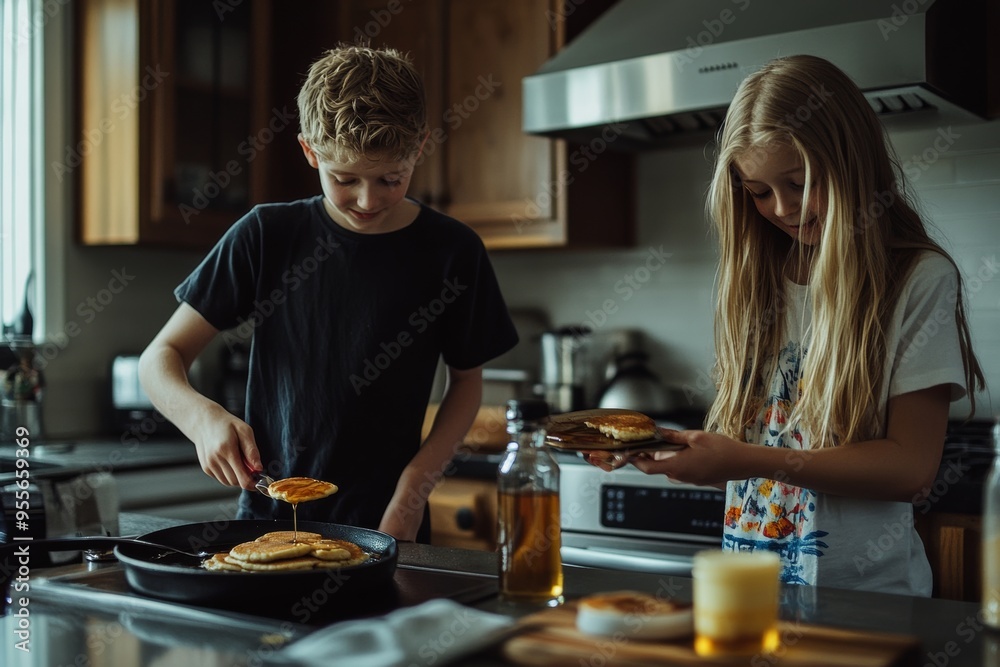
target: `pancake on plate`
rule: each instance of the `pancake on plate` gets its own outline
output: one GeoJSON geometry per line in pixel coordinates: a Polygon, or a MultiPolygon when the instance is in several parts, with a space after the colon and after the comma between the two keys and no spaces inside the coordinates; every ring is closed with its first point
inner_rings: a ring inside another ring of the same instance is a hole
{"type": "Polygon", "coordinates": [[[647,640],[671,639],[689,636],[693,633],[693,606],[658,598],[646,593],[633,591],[616,591],[591,595],[581,599],[577,608],[576,624],[579,631],[589,635],[616,636],[647,640]]]}
{"type": "Polygon", "coordinates": [[[590,416],[584,420],[584,424],[588,427],[596,429],[606,436],[616,440],[626,442],[649,440],[656,438],[657,430],[654,420],[646,415],[638,412],[617,412],[612,414],[590,416]]]}

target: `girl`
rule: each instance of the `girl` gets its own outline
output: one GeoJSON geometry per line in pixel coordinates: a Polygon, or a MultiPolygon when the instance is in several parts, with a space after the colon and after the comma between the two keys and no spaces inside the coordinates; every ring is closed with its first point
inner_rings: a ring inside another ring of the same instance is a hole
{"type": "Polygon", "coordinates": [[[881,124],[856,85],[831,63],[813,56],[792,56],[773,61],[742,83],[724,121],[707,207],[718,234],[721,258],[716,315],[717,395],[702,431],[665,431],[665,438],[688,448],[633,460],[639,469],[695,484],[726,484],[724,550],[772,550],[782,557],[784,582],[931,595],[931,570],[913,523],[913,504],[933,483],[940,460],[951,402],[969,393],[974,413],[974,390],[984,388],[984,377],[972,350],[957,267],[945,251],[931,239],[903,191],[896,162],[881,124]]]}

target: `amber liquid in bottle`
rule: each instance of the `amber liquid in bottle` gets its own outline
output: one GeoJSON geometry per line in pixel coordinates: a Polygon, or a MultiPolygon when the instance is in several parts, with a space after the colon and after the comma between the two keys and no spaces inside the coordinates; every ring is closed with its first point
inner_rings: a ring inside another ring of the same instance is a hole
{"type": "Polygon", "coordinates": [[[546,491],[531,491],[516,493],[500,492],[498,514],[499,522],[498,548],[501,561],[500,572],[500,594],[507,599],[533,601],[557,601],[563,596],[563,577],[560,552],[560,514],[558,493],[546,491]]]}

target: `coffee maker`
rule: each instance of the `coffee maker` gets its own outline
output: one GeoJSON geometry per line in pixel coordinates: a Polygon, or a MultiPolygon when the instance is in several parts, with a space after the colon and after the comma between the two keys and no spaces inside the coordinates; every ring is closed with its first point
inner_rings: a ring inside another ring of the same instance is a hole
{"type": "Polygon", "coordinates": [[[567,326],[542,333],[540,337],[541,354],[540,385],[537,392],[548,402],[552,413],[560,413],[583,409],[586,407],[585,387],[587,383],[587,349],[590,338],[591,330],[584,326],[567,326]]]}

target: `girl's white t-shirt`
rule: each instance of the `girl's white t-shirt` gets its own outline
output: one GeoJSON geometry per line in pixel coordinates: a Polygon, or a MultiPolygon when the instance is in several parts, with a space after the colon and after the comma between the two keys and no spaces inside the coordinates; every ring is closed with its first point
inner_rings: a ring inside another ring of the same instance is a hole
{"type": "MultiPolygon", "coordinates": [[[[933,505],[928,499],[915,498],[913,503],[864,500],[816,492],[784,483],[788,472],[776,471],[775,479],[757,478],[728,482],[723,548],[730,550],[767,550],[777,552],[783,563],[782,580],[788,583],[931,596],[932,574],[921,541],[914,528],[914,512],[927,512],[933,505]]],[[[952,385],[952,401],[967,393],[955,316],[958,282],[955,267],[939,253],[924,252],[903,290],[888,333],[886,372],[889,380],[878,405],[885,431],[887,399],[898,395],[943,384],[952,385]]],[[[808,435],[783,429],[798,397],[803,361],[808,354],[810,299],[807,287],[788,282],[786,288],[785,340],[763,409],[745,434],[747,442],[789,449],[787,471],[794,471],[809,455],[808,435]]]]}

